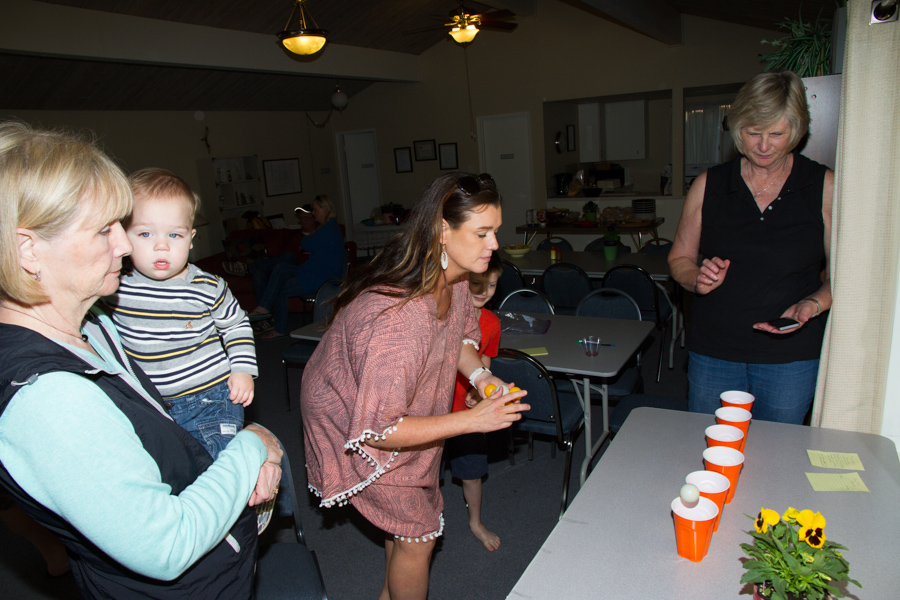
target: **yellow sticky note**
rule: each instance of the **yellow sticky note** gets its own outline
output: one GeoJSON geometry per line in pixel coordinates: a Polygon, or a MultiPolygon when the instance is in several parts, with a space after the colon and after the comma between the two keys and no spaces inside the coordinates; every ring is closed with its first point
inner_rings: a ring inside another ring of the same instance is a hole
{"type": "Polygon", "coordinates": [[[857,492],[870,492],[857,472],[849,473],[834,474],[830,473],[805,473],[815,491],[857,492]]]}
{"type": "Polygon", "coordinates": [[[827,468],[851,470],[864,471],[864,467],[857,453],[825,452],[821,451],[807,450],[810,461],[813,466],[827,468]]]}
{"type": "Polygon", "coordinates": [[[521,349],[520,351],[530,355],[535,356],[548,355],[548,350],[544,347],[536,347],[538,348],[521,349]]]}

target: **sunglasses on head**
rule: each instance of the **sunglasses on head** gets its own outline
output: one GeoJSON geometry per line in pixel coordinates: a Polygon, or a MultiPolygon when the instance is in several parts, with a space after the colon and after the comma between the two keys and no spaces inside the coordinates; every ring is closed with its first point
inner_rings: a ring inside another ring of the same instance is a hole
{"type": "Polygon", "coordinates": [[[488,184],[493,188],[495,185],[493,178],[490,174],[482,173],[476,177],[468,176],[460,178],[457,182],[457,188],[459,189],[467,195],[472,196],[486,189],[485,185],[488,184]]]}

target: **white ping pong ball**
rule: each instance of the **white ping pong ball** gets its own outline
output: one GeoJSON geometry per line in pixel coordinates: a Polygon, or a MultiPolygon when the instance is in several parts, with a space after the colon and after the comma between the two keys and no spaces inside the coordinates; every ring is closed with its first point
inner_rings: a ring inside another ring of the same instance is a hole
{"type": "Polygon", "coordinates": [[[683,504],[689,508],[691,508],[697,504],[700,496],[698,487],[695,484],[687,483],[682,486],[680,492],[680,496],[683,504]]]}

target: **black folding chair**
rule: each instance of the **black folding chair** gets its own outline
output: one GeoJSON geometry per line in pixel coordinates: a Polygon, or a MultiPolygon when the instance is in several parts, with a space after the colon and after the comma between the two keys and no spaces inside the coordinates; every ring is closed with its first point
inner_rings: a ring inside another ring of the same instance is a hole
{"type": "MultiPolygon", "coordinates": [[[[285,397],[287,410],[291,411],[291,404],[289,388],[289,374],[288,369],[293,368],[303,369],[317,347],[318,342],[310,340],[300,340],[283,350],[282,355],[282,361],[284,369],[285,397]]],[[[331,314],[331,305],[329,301],[339,293],[343,284],[342,279],[331,279],[322,284],[315,295],[314,314],[314,322],[325,320],[331,314]]]]}
{"type": "MultiPolygon", "coordinates": [[[[556,444],[563,445],[566,449],[563,484],[559,519],[566,510],[568,486],[571,467],[574,439],[584,423],[584,412],[572,383],[567,380],[554,380],[541,363],[529,355],[517,350],[502,348],[490,363],[493,374],[505,381],[511,381],[529,394],[522,400],[531,406],[530,410],[522,413],[522,419],[511,428],[509,455],[513,463],[513,444],[512,433],[516,431],[527,432],[529,441],[528,459],[533,461],[533,438],[535,434],[551,437],[556,444]]],[[[555,444],[552,448],[555,455],[555,444]]]]}

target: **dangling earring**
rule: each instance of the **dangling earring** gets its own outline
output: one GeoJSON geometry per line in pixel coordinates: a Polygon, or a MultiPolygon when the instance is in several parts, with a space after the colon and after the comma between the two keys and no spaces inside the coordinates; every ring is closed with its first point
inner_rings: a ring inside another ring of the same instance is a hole
{"type": "Polygon", "coordinates": [[[42,281],[41,280],[41,275],[39,270],[32,275],[34,280],[38,282],[42,281]]]}
{"type": "Polygon", "coordinates": [[[444,247],[442,244],[442,249],[440,257],[440,264],[442,269],[445,270],[448,268],[449,262],[448,257],[444,249],[444,247]]]}

